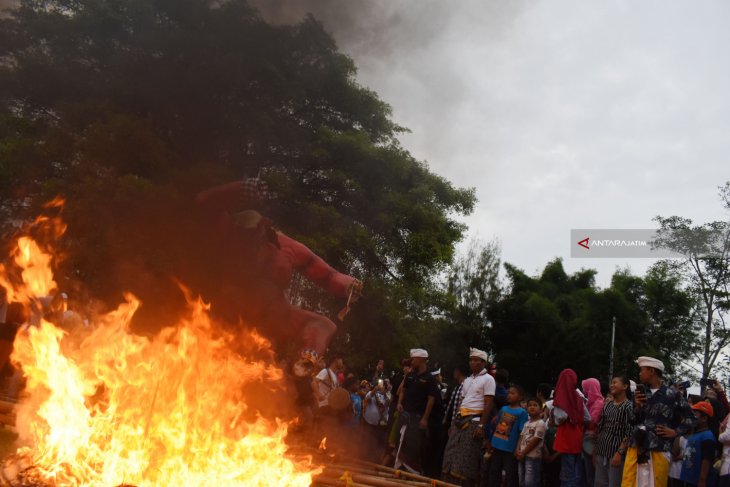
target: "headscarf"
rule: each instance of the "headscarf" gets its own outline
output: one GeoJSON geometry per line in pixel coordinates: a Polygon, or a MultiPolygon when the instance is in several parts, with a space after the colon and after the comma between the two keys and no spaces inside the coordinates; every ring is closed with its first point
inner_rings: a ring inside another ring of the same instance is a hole
{"type": "Polygon", "coordinates": [[[574,425],[579,425],[583,423],[583,409],[584,407],[583,402],[576,390],[577,386],[577,374],[571,369],[565,369],[560,373],[554,393],[554,405],[565,411],[569,418],[570,422],[574,425]]]}
{"type": "Polygon", "coordinates": [[[586,405],[591,417],[592,422],[598,424],[604,405],[604,399],[602,395],[599,381],[593,377],[582,381],[581,386],[587,398],[587,403],[586,405]]]}

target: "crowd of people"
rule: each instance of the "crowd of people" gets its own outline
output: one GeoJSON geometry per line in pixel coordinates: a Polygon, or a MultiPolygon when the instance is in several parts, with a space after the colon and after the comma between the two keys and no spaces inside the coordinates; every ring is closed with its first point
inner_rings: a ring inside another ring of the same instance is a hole
{"type": "Polygon", "coordinates": [[[463,486],[518,487],[730,487],[730,406],[721,384],[715,380],[702,381],[702,395],[688,395],[689,384],[665,381],[663,362],[651,357],[639,357],[637,381],[618,373],[606,384],[592,377],[579,381],[573,369],[562,370],[555,385],[540,384],[532,395],[511,381],[507,371],[489,364],[486,352],[470,348],[467,366],[456,366],[448,388],[439,369],[429,369],[427,350],[414,348],[399,370],[388,375],[382,360],[378,362],[373,375],[362,380],[344,370],[343,357],[334,354],[327,363],[320,361],[314,376],[297,378],[301,428],[326,437],[340,438],[350,451],[368,460],[463,486]]]}
{"type": "MultiPolygon", "coordinates": [[[[314,351],[304,352],[302,359],[312,364],[312,375],[292,374],[296,388],[299,421],[294,431],[341,443],[347,451],[368,460],[463,486],[514,487],[730,487],[730,406],[721,384],[715,380],[703,381],[701,395],[688,395],[689,383],[665,381],[663,362],[652,357],[638,357],[636,383],[624,374],[616,374],[607,385],[593,377],[579,381],[575,370],[563,369],[554,385],[540,384],[532,395],[510,380],[508,372],[489,363],[487,352],[471,348],[463,366],[456,366],[447,386],[439,368],[430,368],[428,351],[413,348],[408,358],[401,361],[399,370],[388,373],[381,359],[366,379],[346,371],[342,355],[330,354],[327,362],[314,351]]],[[[0,375],[7,376],[8,360],[16,330],[45,318],[70,328],[87,326],[81,315],[69,309],[68,297],[59,291],[29,308],[0,299],[0,375]]],[[[16,392],[21,383],[16,370],[13,388],[16,392]]]]}

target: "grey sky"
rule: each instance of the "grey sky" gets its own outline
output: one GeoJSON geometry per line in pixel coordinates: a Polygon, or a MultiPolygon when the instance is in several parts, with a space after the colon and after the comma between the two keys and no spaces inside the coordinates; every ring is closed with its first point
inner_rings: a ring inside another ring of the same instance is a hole
{"type": "Polygon", "coordinates": [[[292,23],[309,11],[333,34],[341,49],[353,57],[359,68],[358,80],[392,105],[395,120],[413,131],[401,137],[404,147],[459,186],[476,186],[479,204],[467,221],[471,236],[502,241],[503,259],[535,274],[553,257],[562,256],[568,272],[588,267],[599,269],[598,284],[606,287],[616,266],[627,266],[641,274],[652,260],[570,259],[569,236],[570,228],[651,228],[653,216],[679,214],[701,222],[724,218],[716,187],[730,178],[726,159],[730,153],[730,58],[725,51],[730,42],[730,2],[593,2],[544,0],[535,2],[402,0],[336,1],[303,1],[261,0],[265,16],[292,23]]]}

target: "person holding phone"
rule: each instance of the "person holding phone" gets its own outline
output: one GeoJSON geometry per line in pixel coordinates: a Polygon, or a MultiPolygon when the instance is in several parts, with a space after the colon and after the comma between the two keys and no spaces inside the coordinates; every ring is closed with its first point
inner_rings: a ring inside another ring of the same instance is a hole
{"type": "Polygon", "coordinates": [[[634,426],[625,460],[622,482],[622,487],[667,487],[672,445],[675,437],[687,434],[695,424],[695,416],[686,400],[680,393],[673,390],[663,383],[664,364],[658,359],[644,356],[638,358],[637,363],[640,370],[640,382],[637,386],[635,395],[631,421],[634,426]]]}

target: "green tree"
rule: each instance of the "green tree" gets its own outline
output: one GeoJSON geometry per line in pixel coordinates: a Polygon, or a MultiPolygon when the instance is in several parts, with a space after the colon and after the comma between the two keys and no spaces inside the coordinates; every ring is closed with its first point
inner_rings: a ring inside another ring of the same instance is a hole
{"type": "Polygon", "coordinates": [[[554,382],[562,369],[573,368],[581,378],[595,377],[606,381],[609,368],[612,321],[616,320],[614,371],[632,374],[636,371],[635,359],[641,355],[652,355],[663,359],[670,375],[681,368],[681,362],[691,354],[692,346],[686,339],[692,328],[691,315],[692,299],[682,288],[680,278],[663,264],[654,265],[644,277],[635,276],[626,270],[617,271],[612,277],[611,286],[605,289],[595,288],[595,271],[588,268],[569,275],[565,272],[560,258],[548,263],[539,277],[531,277],[510,264],[505,265],[509,282],[506,292],[493,308],[490,335],[498,364],[508,369],[513,379],[532,389],[539,382],[554,382]]]}
{"type": "MultiPolygon", "coordinates": [[[[404,130],[391,120],[390,108],[371,91],[356,83],[354,62],[338,51],[334,41],[311,16],[293,27],[268,25],[245,1],[183,0],[24,0],[0,22],[0,204],[2,235],[10,235],[14,221],[32,216],[43,202],[59,193],[68,199],[63,215],[69,225],[65,244],[64,276],[83,282],[93,293],[112,303],[125,288],[141,296],[149,323],[169,320],[173,303],[181,298],[169,276],[186,277],[190,263],[206,259],[193,243],[202,231],[190,223],[190,204],[197,191],[224,181],[262,174],[278,197],[263,210],[286,232],[305,243],[334,266],[365,279],[368,295],[344,322],[338,345],[353,352],[363,331],[401,351],[409,344],[397,342],[394,336],[429,314],[431,297],[440,293],[434,277],[445,271],[465,227],[453,218],[472,211],[475,191],[456,188],[402,148],[396,137],[404,130]]],[[[301,300],[330,313],[342,305],[304,288],[301,300]]]]}
{"type": "Polygon", "coordinates": [[[440,363],[449,367],[459,364],[466,364],[470,346],[489,351],[491,347],[489,340],[489,317],[491,308],[498,301],[501,291],[499,279],[500,261],[500,245],[495,241],[484,243],[474,239],[462,254],[457,256],[446,275],[445,290],[442,296],[434,296],[434,316],[424,322],[420,333],[423,338],[423,343],[440,363]]]}
{"type": "MultiPolygon", "coordinates": [[[[716,221],[698,225],[694,224],[692,220],[678,216],[664,217],[658,216],[654,219],[661,225],[655,242],[656,246],[670,249],[682,254],[686,257],[678,261],[667,261],[666,265],[673,267],[682,274],[695,303],[695,318],[698,325],[701,350],[697,357],[702,365],[702,378],[710,377],[722,353],[730,342],[730,328],[727,322],[728,311],[730,310],[730,221],[716,221]]],[[[720,188],[720,197],[726,210],[730,210],[730,182],[720,188]]]]}

